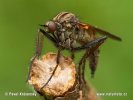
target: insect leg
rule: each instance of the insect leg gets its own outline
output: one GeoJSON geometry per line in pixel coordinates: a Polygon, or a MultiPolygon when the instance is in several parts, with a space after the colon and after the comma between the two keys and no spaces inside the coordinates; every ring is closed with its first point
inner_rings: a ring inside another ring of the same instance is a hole
{"type": "Polygon", "coordinates": [[[95,73],[98,61],[99,55],[99,49],[94,50],[96,51],[91,51],[93,52],[88,55],[89,65],[91,72],[91,77],[93,78],[95,73]]]}
{"type": "MultiPolygon", "coordinates": [[[[83,76],[81,77],[81,67],[83,63],[83,67],[85,67],[85,60],[86,60],[87,53],[85,53],[79,62],[79,66],[78,66],[78,80],[79,80],[79,85],[82,82],[82,80],[85,80],[83,79],[83,76]],[[82,79],[81,79],[82,78],[82,79]]],[[[84,74],[82,69],[82,74],[84,74]]],[[[83,68],[83,69],[85,69],[83,68]]]]}
{"type": "Polygon", "coordinates": [[[41,30],[38,30],[36,38],[36,49],[35,53],[30,62],[29,70],[27,80],[27,82],[30,78],[30,73],[32,66],[33,63],[35,59],[39,57],[41,53],[43,45],[43,43],[44,35],[39,31],[41,30]]]}
{"type": "MultiPolygon", "coordinates": [[[[74,48],[75,51],[78,51],[84,49],[88,49],[88,50],[94,47],[95,47],[94,50],[98,48],[104,41],[105,40],[108,38],[105,36],[98,38],[89,42],[84,45],[83,46],[74,48]]],[[[88,56],[89,56],[87,53],[85,54],[84,55],[80,61],[79,63],[78,70],[79,79],[79,83],[81,83],[81,64],[82,66],[83,62],[87,57],[88,56]]],[[[85,73],[83,72],[82,72],[83,75],[85,73]]],[[[91,52],[88,53],[91,54],[91,52]]],[[[93,51],[92,49],[91,51],[93,51]]],[[[84,67],[83,70],[84,71],[84,67]]]]}
{"type": "MultiPolygon", "coordinates": [[[[81,76],[82,76],[80,80],[82,79],[83,82],[86,83],[84,76],[85,67],[86,61],[88,55],[89,49],[85,52],[85,53],[83,57],[82,58],[82,71],[81,76]]],[[[81,70],[80,68],[79,70],[81,70]]],[[[80,73],[79,72],[79,74],[80,74],[80,73]]]]}
{"type": "MultiPolygon", "coordinates": [[[[27,80],[27,82],[30,78],[30,73],[32,65],[32,64],[36,58],[40,58],[38,57],[42,54],[41,53],[43,46],[43,42],[44,36],[45,36],[53,42],[56,43],[56,40],[49,34],[43,30],[41,29],[39,29],[37,33],[36,40],[36,50],[34,55],[30,62],[29,70],[27,80]]],[[[57,46],[57,45],[56,44],[56,46],[57,46]]]]}
{"type": "Polygon", "coordinates": [[[75,52],[72,48],[71,53],[71,58],[74,59],[75,57],[75,53],[74,55],[75,52]]]}
{"type": "Polygon", "coordinates": [[[94,46],[100,43],[103,43],[105,39],[106,41],[107,37],[108,36],[105,36],[98,38],[94,40],[90,41],[84,45],[82,46],[73,48],[75,51],[79,51],[80,50],[92,48],[94,46]]]}
{"type": "Polygon", "coordinates": [[[40,33],[41,32],[50,40],[55,44],[57,42],[56,39],[46,32],[42,29],[39,29],[40,33]]]}
{"type": "Polygon", "coordinates": [[[81,67],[83,59],[84,58],[82,58],[79,63],[78,70],[78,79],[80,85],[81,83],[81,67]]]}
{"type": "Polygon", "coordinates": [[[99,48],[99,46],[104,42],[99,42],[98,44],[91,48],[89,52],[87,52],[87,57],[89,60],[89,66],[91,70],[91,77],[94,77],[94,73],[95,73],[98,61],[99,55],[99,51],[100,53],[99,48]]]}
{"type": "Polygon", "coordinates": [[[98,61],[99,55],[98,57],[99,53],[99,46],[104,42],[99,42],[96,46],[92,47],[88,53],[87,57],[89,60],[89,66],[91,70],[91,77],[94,77],[94,73],[95,73],[98,61]]]}
{"type": "Polygon", "coordinates": [[[85,70],[86,58],[83,60],[82,72],[82,74],[81,72],[83,82],[86,83],[85,79],[84,75],[85,76],[84,74],[85,70]]]}
{"type": "Polygon", "coordinates": [[[56,62],[57,63],[52,73],[52,74],[47,81],[41,88],[41,90],[47,85],[52,78],[55,73],[56,70],[59,64],[59,61],[61,49],[60,47],[58,50],[56,62]]]}

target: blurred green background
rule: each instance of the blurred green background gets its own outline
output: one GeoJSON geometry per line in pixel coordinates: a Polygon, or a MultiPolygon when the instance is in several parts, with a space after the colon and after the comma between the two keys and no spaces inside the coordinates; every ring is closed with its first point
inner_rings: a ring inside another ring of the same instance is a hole
{"type": "MultiPolygon", "coordinates": [[[[77,15],[82,22],[89,23],[100,27],[121,37],[122,37],[123,41],[119,42],[108,39],[106,43],[101,47],[101,52],[98,66],[96,74],[94,79],[90,79],[90,72],[87,65],[86,70],[86,77],[90,82],[97,90],[99,92],[110,93],[118,92],[127,93],[127,96],[102,96],[101,98],[104,100],[133,100],[132,72],[133,74],[133,47],[132,43],[133,33],[132,29],[133,25],[133,0],[0,0],[0,100],[40,100],[39,96],[33,97],[35,96],[5,96],[5,92],[33,92],[32,88],[26,84],[26,79],[28,71],[29,62],[34,53],[35,47],[35,41],[36,33],[39,27],[39,24],[43,24],[48,20],[50,20],[57,14],[62,11],[66,11],[71,12],[77,15]]],[[[45,38],[44,44],[44,48],[43,53],[51,51],[57,52],[56,51],[55,47],[45,38]]],[[[79,53],[76,57],[76,61],[80,60],[81,54],[79,53]]]]}

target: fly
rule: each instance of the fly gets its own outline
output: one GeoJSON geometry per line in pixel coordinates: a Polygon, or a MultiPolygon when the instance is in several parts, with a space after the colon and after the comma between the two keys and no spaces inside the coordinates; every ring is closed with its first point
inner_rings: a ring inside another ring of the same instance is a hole
{"type": "MultiPolygon", "coordinates": [[[[30,64],[30,70],[34,59],[39,58],[39,55],[40,57],[43,46],[43,40],[44,36],[54,43],[53,44],[58,48],[56,66],[51,76],[41,89],[43,89],[48,83],[51,79],[55,72],[60,62],[60,55],[61,51],[65,49],[70,51],[71,53],[71,58],[74,59],[74,56],[76,51],[85,50],[85,52],[80,61],[79,60],[78,70],[79,82],[83,81],[84,83],[85,81],[84,76],[84,72],[86,60],[90,61],[89,62],[89,66],[91,70],[91,76],[93,77],[96,70],[97,65],[99,56],[99,48],[104,42],[107,38],[110,38],[119,41],[121,41],[121,38],[106,31],[89,24],[87,24],[80,22],[78,18],[72,13],[66,12],[61,12],[50,21],[43,25],[39,25],[43,28],[40,28],[37,34],[36,41],[36,51],[34,56],[30,64]],[[98,33],[101,35],[100,37],[97,35],[98,33]]],[[[30,75],[28,75],[28,79],[30,79],[30,75]]]]}

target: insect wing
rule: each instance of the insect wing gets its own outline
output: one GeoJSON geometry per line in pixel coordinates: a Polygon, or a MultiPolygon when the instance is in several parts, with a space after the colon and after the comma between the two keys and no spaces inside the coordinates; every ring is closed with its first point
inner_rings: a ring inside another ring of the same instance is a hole
{"type": "Polygon", "coordinates": [[[106,31],[91,25],[82,23],[78,23],[78,27],[81,29],[90,30],[98,32],[99,34],[108,36],[108,37],[113,39],[116,40],[120,41],[123,40],[119,37],[110,33],[106,31]]]}
{"type": "Polygon", "coordinates": [[[99,28],[93,26],[96,32],[98,32],[100,34],[108,36],[108,37],[113,39],[116,40],[120,41],[123,40],[119,37],[110,33],[99,28]]]}

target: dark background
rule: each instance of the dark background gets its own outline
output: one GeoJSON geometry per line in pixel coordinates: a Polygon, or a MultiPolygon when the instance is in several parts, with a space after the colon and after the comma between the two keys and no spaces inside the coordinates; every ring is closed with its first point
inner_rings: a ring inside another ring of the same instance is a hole
{"type": "MultiPolygon", "coordinates": [[[[132,93],[133,93],[132,83],[133,59],[133,52],[132,54],[133,49],[132,42],[133,34],[132,30],[133,24],[133,0],[0,0],[0,100],[40,100],[39,96],[36,97],[32,96],[5,96],[5,93],[14,92],[33,92],[33,90],[30,86],[26,84],[26,79],[28,71],[29,62],[34,53],[35,47],[35,41],[36,33],[39,27],[39,24],[43,24],[47,21],[52,19],[54,16],[60,12],[65,11],[71,12],[77,15],[78,18],[83,22],[98,26],[108,31],[116,34],[121,37],[122,37],[123,41],[119,42],[108,39],[106,43],[101,47],[101,51],[100,58],[97,71],[94,79],[90,79],[90,70],[88,70],[88,66],[86,66],[86,77],[90,82],[94,86],[98,92],[111,93],[117,92],[127,93],[127,96],[102,96],[101,98],[104,100],[129,100],[133,99],[132,93]]],[[[52,43],[45,38],[44,44],[44,48],[43,53],[51,51],[57,52],[52,43]]],[[[80,58],[82,53],[78,53],[76,57],[77,62],[80,58]]]]}

